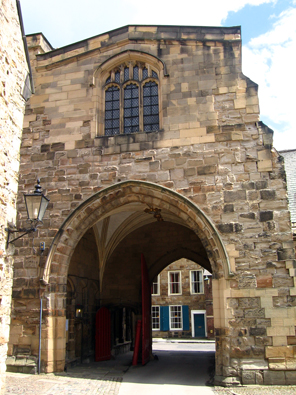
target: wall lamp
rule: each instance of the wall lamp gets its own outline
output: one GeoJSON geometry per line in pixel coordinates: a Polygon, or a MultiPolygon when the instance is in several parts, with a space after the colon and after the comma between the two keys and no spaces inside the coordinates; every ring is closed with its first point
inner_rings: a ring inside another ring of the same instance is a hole
{"type": "Polygon", "coordinates": [[[82,318],[83,316],[83,306],[81,305],[76,305],[75,312],[75,317],[78,318],[82,318]]]}
{"type": "Polygon", "coordinates": [[[28,233],[35,232],[38,225],[41,223],[48,205],[49,201],[47,197],[43,195],[41,186],[40,185],[40,180],[38,179],[33,193],[24,194],[26,208],[27,212],[28,220],[31,224],[30,228],[14,228],[9,227],[5,229],[8,233],[7,238],[6,248],[8,248],[8,245],[21,238],[28,233]],[[17,233],[22,233],[21,235],[10,240],[11,235],[17,233]]]}
{"type": "Polygon", "coordinates": [[[212,274],[206,270],[205,269],[203,274],[204,278],[204,282],[208,283],[206,284],[209,285],[210,281],[210,276],[211,278],[212,274]]]}

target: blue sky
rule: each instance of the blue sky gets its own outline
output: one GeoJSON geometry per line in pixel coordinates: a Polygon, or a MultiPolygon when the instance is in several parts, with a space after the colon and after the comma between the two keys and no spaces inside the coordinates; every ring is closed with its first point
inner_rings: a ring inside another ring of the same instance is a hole
{"type": "Polygon", "coordinates": [[[129,24],[168,25],[225,26],[242,26],[243,58],[243,73],[254,81],[259,84],[259,93],[261,120],[274,130],[274,147],[279,150],[296,148],[296,119],[294,115],[294,92],[296,92],[296,81],[294,75],[294,66],[296,58],[296,0],[184,0],[180,2],[172,0],[151,0],[144,2],[137,0],[114,0],[110,2],[103,0],[21,0],[21,4],[26,34],[42,32],[51,44],[56,48],[129,24]]]}

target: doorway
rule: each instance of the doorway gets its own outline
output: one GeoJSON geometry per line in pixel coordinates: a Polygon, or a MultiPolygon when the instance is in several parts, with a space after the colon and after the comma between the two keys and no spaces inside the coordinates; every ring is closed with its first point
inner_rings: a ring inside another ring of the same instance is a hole
{"type": "Polygon", "coordinates": [[[194,310],[192,311],[191,311],[192,331],[192,337],[197,338],[203,338],[207,337],[206,315],[206,310],[194,310]]]}

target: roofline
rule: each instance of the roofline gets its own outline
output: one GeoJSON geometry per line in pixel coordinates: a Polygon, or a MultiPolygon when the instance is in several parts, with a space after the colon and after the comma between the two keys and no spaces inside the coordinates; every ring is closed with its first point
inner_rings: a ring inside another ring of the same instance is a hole
{"type": "Polygon", "coordinates": [[[46,43],[47,43],[52,50],[53,52],[55,49],[50,43],[47,39],[42,32],[38,32],[36,33],[26,34],[26,37],[36,36],[37,35],[41,35],[46,43]]]}
{"type": "Polygon", "coordinates": [[[294,149],[281,150],[277,151],[281,154],[281,153],[296,152],[296,148],[294,149]]]}
{"type": "Polygon", "coordinates": [[[241,36],[241,25],[228,27],[218,26],[205,26],[183,25],[124,25],[124,26],[104,32],[94,36],[89,37],[85,39],[57,48],[53,48],[49,42],[43,34],[44,33],[40,33],[30,34],[26,36],[33,36],[39,34],[43,36],[43,37],[52,49],[53,50],[47,53],[63,50],[63,51],[68,48],[70,49],[72,46],[76,46],[78,45],[82,47],[84,43],[85,43],[89,40],[103,36],[107,34],[112,37],[120,34],[120,31],[124,30],[124,32],[128,32],[129,28],[136,27],[134,28],[143,27],[169,28],[174,28],[187,29],[185,28],[192,29],[215,29],[219,30],[223,29],[227,30],[236,29],[241,36]],[[113,34],[117,32],[119,34],[113,34]]]}

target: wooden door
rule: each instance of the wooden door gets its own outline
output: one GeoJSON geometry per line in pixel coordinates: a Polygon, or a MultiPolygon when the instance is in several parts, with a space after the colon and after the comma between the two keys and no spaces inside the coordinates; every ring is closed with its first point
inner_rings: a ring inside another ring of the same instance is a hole
{"type": "Polygon", "coordinates": [[[203,314],[194,314],[194,337],[205,337],[205,315],[203,314]]]}
{"type": "Polygon", "coordinates": [[[98,311],[96,315],[96,334],[95,339],[96,343],[95,354],[95,361],[103,361],[111,359],[111,312],[105,307],[101,307],[98,311]]]}

